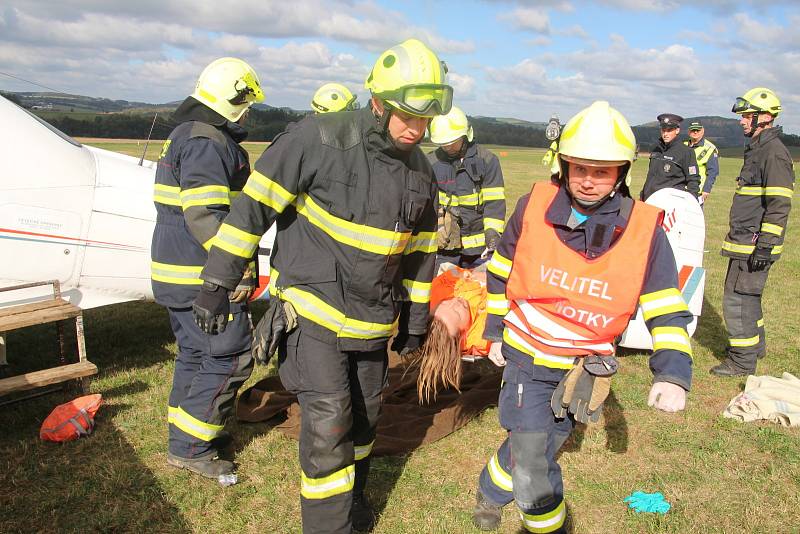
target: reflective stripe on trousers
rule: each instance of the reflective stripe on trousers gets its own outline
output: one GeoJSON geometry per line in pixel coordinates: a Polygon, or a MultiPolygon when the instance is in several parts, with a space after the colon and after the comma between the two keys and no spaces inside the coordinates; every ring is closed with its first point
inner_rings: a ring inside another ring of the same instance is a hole
{"type": "Polygon", "coordinates": [[[766,343],[761,298],[770,270],[753,273],[749,272],[748,260],[730,259],[724,287],[723,304],[723,313],[728,333],[728,357],[739,370],[750,372],[755,371],[758,356],[766,352],[766,343]]]}
{"type": "Polygon", "coordinates": [[[561,470],[555,456],[573,429],[575,422],[571,419],[556,419],[550,406],[550,400],[558,380],[534,380],[532,370],[541,368],[532,364],[521,365],[509,360],[503,375],[503,384],[498,401],[501,425],[508,431],[508,436],[483,470],[479,479],[479,489],[488,500],[502,506],[514,500],[520,512],[524,528],[530,532],[542,533],[559,532],[563,527],[566,517],[561,470]]]}
{"type": "Polygon", "coordinates": [[[251,327],[249,312],[246,306],[231,303],[233,318],[228,324],[224,333],[213,336],[201,332],[194,322],[191,308],[168,308],[171,325],[177,341],[178,350],[173,377],[173,384],[169,399],[169,450],[172,454],[185,458],[202,456],[213,450],[212,441],[222,429],[226,420],[233,412],[236,393],[252,372],[253,362],[250,351],[251,327]]]}
{"type": "Polygon", "coordinates": [[[387,348],[366,352],[342,352],[334,345],[320,341],[303,332],[302,327],[297,327],[282,342],[279,348],[279,372],[281,380],[286,389],[296,394],[301,410],[301,423],[299,452],[303,533],[334,533],[351,534],[350,512],[353,494],[364,492],[381,404],[381,395],[387,376],[387,348]]]}

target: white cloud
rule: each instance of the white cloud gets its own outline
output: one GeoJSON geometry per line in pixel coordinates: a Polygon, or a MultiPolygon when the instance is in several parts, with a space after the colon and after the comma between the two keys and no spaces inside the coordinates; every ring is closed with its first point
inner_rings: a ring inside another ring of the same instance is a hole
{"type": "Polygon", "coordinates": [[[565,28],[562,30],[558,30],[556,33],[561,36],[572,37],[588,40],[590,37],[587,31],[579,24],[576,24],[565,28]]]}
{"type": "Polygon", "coordinates": [[[526,7],[515,8],[512,12],[498,15],[498,19],[507,22],[516,29],[526,31],[547,35],[551,32],[549,18],[545,10],[526,7]]]}
{"type": "Polygon", "coordinates": [[[474,92],[476,85],[476,80],[472,76],[464,74],[460,74],[453,72],[449,72],[447,76],[448,82],[454,89],[454,100],[456,104],[465,100],[474,100],[475,97],[474,92]]]}

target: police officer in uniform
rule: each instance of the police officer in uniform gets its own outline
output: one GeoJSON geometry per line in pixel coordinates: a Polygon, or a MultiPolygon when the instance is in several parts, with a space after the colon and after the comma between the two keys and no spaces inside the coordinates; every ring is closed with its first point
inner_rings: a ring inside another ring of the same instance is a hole
{"type": "Polygon", "coordinates": [[[700,177],[694,151],[677,140],[683,118],[674,114],[665,113],[657,117],[661,129],[660,140],[651,151],[649,168],[646,180],[640,195],[640,200],[645,200],[658,190],[666,188],[673,188],[690,192],[693,196],[698,196],[700,191],[699,187],[700,177]]]}
{"type": "Polygon", "coordinates": [[[503,174],[497,156],[473,141],[473,131],[464,112],[455,106],[447,115],[434,118],[430,125],[431,141],[440,147],[428,155],[434,171],[439,189],[438,198],[438,210],[452,212],[460,227],[460,243],[448,243],[439,249],[440,261],[448,261],[467,268],[485,253],[495,251],[503,230],[505,218],[505,200],[503,174]]]}
{"type": "Polygon", "coordinates": [[[780,139],[781,129],[773,124],[782,109],[776,94],[768,88],[758,87],[750,90],[736,100],[732,111],[741,116],[740,124],[750,141],[744,152],[744,159],[730,211],[730,229],[722,244],[721,254],[730,258],[724,286],[723,313],[729,336],[727,356],[721,363],[711,369],[711,373],[720,376],[744,376],[755,372],[757,359],[766,355],[764,320],[761,299],[771,266],[779,259],[783,248],[795,179],[791,155],[780,139]]]}
{"type": "Polygon", "coordinates": [[[712,189],[717,177],[719,173],[719,165],[718,150],[716,146],[704,136],[705,131],[703,126],[700,121],[695,120],[690,123],[688,129],[688,133],[689,139],[684,142],[688,147],[694,149],[700,176],[700,199],[702,205],[705,202],[712,189]]]}
{"type": "Polygon", "coordinates": [[[356,96],[345,86],[339,83],[326,83],[317,90],[312,98],[311,105],[312,109],[317,113],[325,113],[341,111],[351,111],[359,108],[356,96]]]}
{"type": "Polygon", "coordinates": [[[229,438],[223,431],[225,420],[232,411],[237,390],[250,375],[252,368],[250,349],[251,324],[247,301],[255,285],[254,267],[239,283],[223,293],[231,316],[229,327],[223,336],[212,336],[200,330],[193,319],[191,306],[201,287],[200,273],[217,232],[228,213],[232,198],[243,188],[250,171],[247,152],[238,144],[248,135],[240,124],[253,103],[263,101],[263,93],[256,72],[243,60],[227,57],[210,63],[200,75],[194,92],[178,108],[171,118],[178,124],[165,143],[157,167],[154,190],[157,219],[152,241],[152,285],[156,302],[167,307],[178,350],[168,408],[169,434],[168,464],[211,478],[233,474],[233,462],[217,458],[219,450],[229,438]]]}
{"type": "Polygon", "coordinates": [[[375,519],[364,492],[387,367],[387,345],[396,323],[399,331],[391,348],[403,354],[421,345],[426,332],[435,254],[434,174],[419,144],[431,117],[450,110],[453,89],[445,83],[446,68],[433,51],[418,40],[409,39],[381,54],[364,84],[373,94],[368,107],[355,111],[312,115],[291,126],[274,140],[255,165],[245,187],[216,236],[201,278],[205,281],[194,305],[196,320],[206,332],[226,336],[229,302],[223,295],[236,286],[263,233],[276,221],[277,231],[271,259],[270,291],[272,303],[281,303],[280,311],[297,316],[297,325],[283,336],[278,348],[280,378],[286,389],[297,394],[302,414],[299,451],[301,508],[304,533],[350,533],[352,528],[369,531],[375,519]]]}

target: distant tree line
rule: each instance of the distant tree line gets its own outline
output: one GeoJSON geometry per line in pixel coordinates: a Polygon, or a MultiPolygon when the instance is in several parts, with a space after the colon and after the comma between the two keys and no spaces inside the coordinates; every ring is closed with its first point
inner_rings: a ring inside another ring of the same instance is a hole
{"type": "Polygon", "coordinates": [[[470,117],[469,121],[473,128],[476,141],[483,144],[487,144],[511,146],[536,147],[542,148],[550,146],[550,141],[546,140],[544,129],[539,129],[511,124],[498,121],[494,119],[470,117]]]}
{"type": "MultiPolygon", "coordinates": [[[[146,139],[153,122],[153,114],[121,113],[98,114],[90,118],[75,119],[66,114],[48,118],[46,120],[61,131],[74,137],[121,138],[136,139],[146,139]]],[[[247,121],[248,141],[270,141],[279,133],[283,131],[290,122],[298,121],[304,117],[305,113],[275,108],[268,110],[252,110],[247,121]]],[[[165,116],[159,114],[152,132],[152,139],[165,139],[176,125],[169,115],[165,116]]]]}
{"type": "MultiPolygon", "coordinates": [[[[57,128],[71,136],[86,137],[143,139],[147,137],[153,120],[153,114],[137,113],[102,113],[89,118],[74,119],[66,113],[59,116],[50,116],[46,119],[57,128]]],[[[546,148],[551,143],[546,139],[543,128],[517,125],[491,118],[479,117],[470,117],[476,140],[484,144],[546,148]]],[[[247,124],[249,141],[270,141],[290,123],[300,120],[309,113],[282,108],[258,109],[252,108],[247,124]]],[[[741,146],[739,139],[741,134],[737,124],[733,123],[721,128],[710,126],[707,130],[707,135],[714,139],[718,146],[741,146]]],[[[659,137],[658,126],[633,126],[641,150],[649,151],[659,137]]],[[[171,119],[171,115],[159,115],[153,130],[152,139],[165,139],[176,125],[171,119]]],[[[783,133],[781,138],[787,146],[800,146],[800,135],[783,133]]],[[[7,92],[0,92],[4,97],[21,106],[23,102],[17,95],[7,92]]]]}

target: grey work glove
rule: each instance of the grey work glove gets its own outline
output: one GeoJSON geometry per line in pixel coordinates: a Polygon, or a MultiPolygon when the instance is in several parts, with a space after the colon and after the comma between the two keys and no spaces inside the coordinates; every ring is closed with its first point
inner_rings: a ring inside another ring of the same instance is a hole
{"type": "Polygon", "coordinates": [[[253,294],[257,285],[257,281],[252,270],[248,266],[244,273],[242,279],[235,289],[235,290],[230,293],[229,298],[230,302],[239,303],[247,302],[253,294]]]}
{"type": "Polygon", "coordinates": [[[772,246],[756,246],[756,247],[748,259],[748,265],[752,273],[753,272],[766,271],[773,262],[772,253],[772,246]]]}
{"type": "Polygon", "coordinates": [[[277,350],[280,343],[287,333],[291,332],[297,326],[297,315],[291,303],[282,301],[276,296],[272,296],[266,312],[253,331],[252,354],[257,364],[266,365],[277,350]]]}
{"type": "Polygon", "coordinates": [[[485,240],[486,248],[490,253],[496,250],[500,240],[500,235],[496,230],[492,229],[485,230],[485,240]]]}
{"type": "Polygon", "coordinates": [[[578,362],[564,377],[558,385],[551,399],[551,407],[556,417],[561,418],[566,418],[570,412],[577,421],[583,423],[598,423],[602,410],[602,406],[610,391],[611,376],[600,376],[592,374],[584,368],[584,358],[579,358],[578,362]]]}
{"type": "Polygon", "coordinates": [[[192,307],[192,311],[195,322],[203,333],[215,335],[224,332],[228,321],[228,317],[230,313],[230,304],[227,289],[209,282],[203,282],[200,292],[194,301],[192,307]]]}

